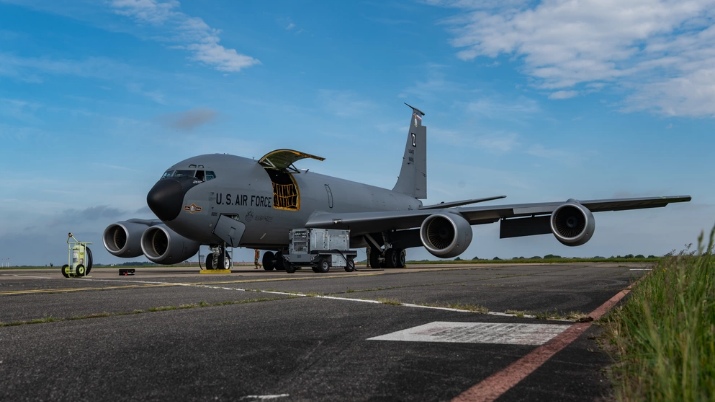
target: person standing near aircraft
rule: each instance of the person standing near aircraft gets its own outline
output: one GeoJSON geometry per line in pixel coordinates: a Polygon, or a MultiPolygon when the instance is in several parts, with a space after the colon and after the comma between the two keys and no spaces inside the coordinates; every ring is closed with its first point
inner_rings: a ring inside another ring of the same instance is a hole
{"type": "Polygon", "coordinates": [[[254,262],[255,268],[253,269],[258,269],[259,267],[259,262],[260,252],[258,249],[254,249],[254,262]]]}

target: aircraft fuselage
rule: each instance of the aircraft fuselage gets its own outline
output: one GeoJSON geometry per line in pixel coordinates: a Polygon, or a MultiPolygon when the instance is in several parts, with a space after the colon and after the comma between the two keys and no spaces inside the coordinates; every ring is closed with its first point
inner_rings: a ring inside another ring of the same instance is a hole
{"type": "MultiPolygon", "coordinates": [[[[273,177],[276,173],[251,159],[223,154],[194,156],[170,167],[167,172],[179,170],[213,172],[216,178],[204,181],[194,179],[182,196],[181,203],[174,199],[171,206],[163,206],[165,202],[157,198],[156,189],[172,178],[162,178],[149,193],[148,202],[156,214],[158,208],[172,208],[168,217],[175,215],[173,210],[180,207],[179,213],[171,220],[157,213],[164,223],[178,234],[203,244],[217,244],[222,241],[212,232],[221,214],[233,217],[246,225],[240,246],[281,249],[289,243],[288,233],[291,229],[304,227],[311,215],[323,212],[339,212],[397,211],[417,209],[423,204],[414,197],[377,187],[303,170],[291,173],[281,173],[282,177],[273,177]],[[281,197],[282,186],[286,188],[288,197],[281,197]]],[[[184,177],[185,182],[193,179],[184,177]]],[[[180,194],[172,194],[176,199],[180,194]]]]}

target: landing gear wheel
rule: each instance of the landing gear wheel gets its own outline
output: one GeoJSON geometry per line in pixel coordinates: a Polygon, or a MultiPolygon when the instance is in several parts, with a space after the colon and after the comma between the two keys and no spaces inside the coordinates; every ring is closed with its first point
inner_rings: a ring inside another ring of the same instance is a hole
{"type": "Polygon", "coordinates": [[[346,272],[353,272],[355,269],[355,263],[353,259],[351,258],[347,259],[347,260],[345,268],[344,268],[346,272]]]}
{"type": "Polygon", "coordinates": [[[398,255],[396,254],[394,249],[390,248],[385,251],[385,260],[384,264],[386,268],[394,268],[398,265],[397,264],[398,255]]]}
{"type": "Polygon", "coordinates": [[[202,269],[209,270],[215,269],[214,268],[213,259],[215,254],[211,253],[206,256],[205,267],[202,269]]]}
{"type": "Polygon", "coordinates": [[[80,264],[76,266],[75,272],[77,276],[85,276],[86,274],[86,269],[84,265],[82,264],[80,264]]]}
{"type": "Polygon", "coordinates": [[[396,249],[393,253],[397,255],[397,261],[396,268],[404,268],[406,265],[406,250],[402,249],[396,249]]]}
{"type": "Polygon", "coordinates": [[[266,251],[263,256],[262,261],[263,266],[264,270],[268,271],[272,271],[274,269],[275,255],[274,253],[270,251],[266,251]]]}
{"type": "Polygon", "coordinates": [[[275,254],[275,260],[274,267],[277,271],[281,271],[286,270],[286,263],[287,263],[283,257],[282,252],[279,252],[275,254]]]}
{"type": "Polygon", "coordinates": [[[215,269],[231,270],[231,262],[230,257],[222,252],[218,257],[217,266],[215,269]]]}
{"type": "Polygon", "coordinates": [[[328,273],[330,269],[330,257],[322,257],[319,262],[317,268],[319,273],[328,273]]]}
{"type": "Polygon", "coordinates": [[[92,253],[89,247],[86,247],[87,259],[87,264],[86,275],[90,275],[89,274],[93,266],[93,258],[92,253]]]}
{"type": "Polygon", "coordinates": [[[380,250],[375,248],[372,248],[370,254],[370,264],[371,268],[376,269],[381,267],[379,259],[380,255],[380,250]]]}
{"type": "Polygon", "coordinates": [[[61,271],[62,275],[66,278],[69,278],[69,265],[66,264],[62,266],[61,271]]]}

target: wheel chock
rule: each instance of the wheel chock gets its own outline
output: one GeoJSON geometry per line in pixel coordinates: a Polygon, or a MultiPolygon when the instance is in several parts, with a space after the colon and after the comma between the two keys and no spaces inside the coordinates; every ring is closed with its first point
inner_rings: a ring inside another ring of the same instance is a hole
{"type": "Polygon", "coordinates": [[[232,270],[228,269],[214,269],[212,270],[200,270],[200,273],[203,274],[230,274],[232,270]]]}
{"type": "Polygon", "coordinates": [[[119,276],[135,275],[135,269],[119,269],[119,276]]]}

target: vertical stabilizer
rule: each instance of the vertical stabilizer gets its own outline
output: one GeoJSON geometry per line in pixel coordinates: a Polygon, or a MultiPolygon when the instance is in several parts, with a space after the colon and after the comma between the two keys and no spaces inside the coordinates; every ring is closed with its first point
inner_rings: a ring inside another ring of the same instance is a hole
{"type": "Polygon", "coordinates": [[[393,189],[394,191],[412,196],[418,199],[427,199],[426,176],[426,127],[422,125],[423,112],[407,104],[412,110],[412,111],[406,144],[400,173],[396,184],[393,189]]]}

